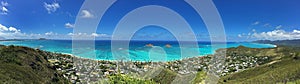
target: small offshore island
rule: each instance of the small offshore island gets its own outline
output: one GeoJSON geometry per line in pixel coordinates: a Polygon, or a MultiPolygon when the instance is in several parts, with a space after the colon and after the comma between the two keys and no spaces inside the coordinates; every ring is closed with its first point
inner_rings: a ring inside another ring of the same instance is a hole
{"type": "Polygon", "coordinates": [[[273,48],[249,48],[242,46],[234,48],[227,48],[225,62],[223,63],[215,59],[221,59],[219,55],[224,54],[224,49],[217,50],[215,54],[205,56],[189,58],[175,61],[163,62],[124,62],[97,60],[85,59],[66,54],[54,53],[32,48],[17,46],[1,46],[0,49],[1,62],[0,83],[54,83],[109,83],[113,84],[124,83],[143,83],[152,84],[159,83],[163,84],[178,83],[206,83],[207,72],[212,71],[211,69],[216,69],[214,73],[220,77],[219,83],[226,83],[230,84],[235,83],[275,83],[300,82],[299,72],[300,74],[300,50],[297,48],[286,46],[280,46],[273,48]],[[190,78],[189,74],[195,74],[195,78],[190,78]],[[14,73],[20,75],[9,75],[6,73],[14,73]],[[216,61],[211,60],[213,57],[216,61]]]}

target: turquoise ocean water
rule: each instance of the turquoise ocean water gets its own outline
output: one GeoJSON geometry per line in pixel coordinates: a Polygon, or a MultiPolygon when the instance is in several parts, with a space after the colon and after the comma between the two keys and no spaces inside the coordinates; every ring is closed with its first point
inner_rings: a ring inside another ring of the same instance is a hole
{"type": "MultiPolygon", "coordinates": [[[[102,41],[98,40],[100,41],[95,41],[95,47],[94,51],[84,52],[75,55],[83,58],[87,58],[99,60],[115,60],[111,53],[117,53],[118,55],[122,55],[122,52],[128,51],[129,52],[130,60],[135,61],[150,61],[149,55],[149,51],[151,47],[145,45],[150,44],[154,46],[158,46],[162,48],[165,52],[166,56],[166,60],[170,61],[173,60],[177,60],[182,59],[179,45],[177,41],[130,41],[129,49],[125,49],[121,48],[120,49],[119,51],[111,51],[111,41],[102,41]],[[96,54],[96,57],[90,58],[92,57],[88,57],[92,54],[96,54]],[[171,45],[167,48],[166,46],[167,44],[171,45]]],[[[25,46],[33,48],[38,48],[42,50],[53,52],[61,53],[65,53],[72,54],[72,41],[70,40],[25,40],[23,41],[0,41],[0,44],[5,45],[10,45],[25,46]]],[[[201,56],[211,54],[213,54],[215,50],[222,48],[237,47],[241,45],[244,46],[254,48],[269,48],[276,47],[275,45],[267,44],[262,44],[246,42],[227,42],[226,47],[222,44],[217,44],[212,46],[210,42],[198,42],[198,47],[196,48],[193,47],[184,49],[191,49],[195,50],[195,49],[199,51],[199,54],[196,56],[201,56]]],[[[161,53],[157,52],[159,53],[154,53],[158,55],[161,53]]],[[[191,57],[196,57],[194,56],[188,56],[191,57]]],[[[156,61],[152,59],[151,61],[156,61]]]]}

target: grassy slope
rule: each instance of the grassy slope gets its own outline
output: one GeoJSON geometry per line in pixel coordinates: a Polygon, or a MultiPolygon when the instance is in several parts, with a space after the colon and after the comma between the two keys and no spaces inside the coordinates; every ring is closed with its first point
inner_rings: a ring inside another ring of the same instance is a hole
{"type": "Polygon", "coordinates": [[[202,71],[198,72],[195,76],[194,74],[182,75],[177,74],[177,73],[170,70],[168,69],[160,68],[158,69],[153,70],[155,71],[151,71],[146,74],[144,74],[142,78],[146,79],[150,79],[158,83],[163,84],[169,84],[173,83],[178,84],[185,84],[190,83],[195,84],[201,82],[205,82],[202,80],[204,80],[206,76],[206,72],[204,71],[202,71]]]}
{"type": "Polygon", "coordinates": [[[197,73],[195,79],[193,80],[193,84],[204,83],[206,82],[204,81],[207,74],[205,71],[201,71],[197,73]]]}
{"type": "Polygon", "coordinates": [[[173,82],[176,77],[178,75],[176,73],[171,71],[171,70],[166,69],[162,69],[162,71],[156,76],[152,79],[154,81],[161,84],[171,84],[172,82],[172,80],[173,82]]]}
{"type": "MultiPolygon", "coordinates": [[[[131,77],[127,75],[119,74],[115,74],[113,75],[112,75],[108,77],[109,79],[107,83],[108,84],[156,84],[154,81],[148,80],[137,78],[131,77]]],[[[100,83],[102,83],[101,81],[100,83]]]]}
{"type": "Polygon", "coordinates": [[[227,51],[230,52],[234,52],[238,54],[246,55],[263,56],[269,56],[275,58],[271,60],[273,60],[273,64],[267,64],[257,67],[240,72],[229,75],[221,78],[219,82],[219,83],[230,84],[235,83],[233,84],[250,83],[255,83],[268,84],[277,83],[292,82],[300,79],[300,62],[299,51],[291,48],[283,47],[276,48],[272,49],[253,49],[241,47],[237,48],[232,48],[227,51]]]}
{"type": "Polygon", "coordinates": [[[30,48],[22,47],[11,46],[5,47],[7,46],[1,46],[0,49],[0,83],[14,83],[12,84],[19,83],[27,83],[25,84],[32,83],[36,84],[47,83],[70,83],[51,67],[49,65],[46,59],[46,53],[42,51],[36,50],[30,48]]]}
{"type": "Polygon", "coordinates": [[[299,60],[288,58],[275,63],[270,65],[266,65],[262,66],[247,70],[237,73],[227,76],[223,77],[220,81],[222,83],[226,83],[230,84],[235,83],[261,83],[268,84],[272,83],[285,82],[299,80],[300,78],[300,60],[298,59],[299,60]]]}

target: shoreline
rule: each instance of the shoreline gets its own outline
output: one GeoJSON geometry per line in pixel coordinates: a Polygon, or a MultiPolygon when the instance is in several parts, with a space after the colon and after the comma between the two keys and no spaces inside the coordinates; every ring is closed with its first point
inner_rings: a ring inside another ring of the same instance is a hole
{"type": "MultiPolygon", "coordinates": [[[[186,58],[182,58],[177,60],[173,60],[159,61],[144,61],[138,60],[134,61],[130,60],[126,61],[120,60],[116,60],[100,59],[96,59],[86,58],[78,56],[68,53],[56,52],[51,52],[54,53],[58,53],[62,54],[69,55],[76,58],[89,60],[98,61],[104,61],[117,62],[121,62],[119,61],[126,62],[140,62],[144,63],[155,62],[173,62],[186,60],[194,58],[199,58],[211,56],[216,54],[217,52],[217,51],[226,49],[231,48],[236,48],[240,46],[242,46],[243,45],[239,45],[239,46],[235,47],[221,48],[217,49],[212,52],[212,54],[201,55],[188,57],[186,58]]],[[[274,44],[270,44],[268,45],[273,45],[273,47],[268,47],[271,48],[277,48],[278,46],[274,44]]],[[[250,48],[252,47],[248,47],[244,46],[242,47],[250,48]]],[[[258,48],[261,49],[265,49],[263,48],[258,48]]],[[[52,51],[47,51],[50,52],[52,51]]]]}
{"type": "MultiPolygon", "coordinates": [[[[185,58],[183,58],[179,60],[164,61],[130,61],[116,60],[106,60],[96,59],[86,58],[78,56],[68,53],[63,53],[55,52],[55,53],[59,54],[68,55],[72,57],[81,59],[86,60],[91,60],[99,62],[99,61],[103,61],[118,62],[139,62],[144,63],[155,62],[153,63],[158,62],[156,63],[163,62],[173,62],[187,60],[193,58],[200,58],[210,56],[215,54],[212,54],[202,55],[196,56],[185,58]]],[[[49,52],[51,51],[46,51],[49,52]]],[[[54,52],[50,52],[53,53],[54,53],[54,52]]]]}
{"type": "MultiPolygon", "coordinates": [[[[216,54],[217,51],[222,49],[235,48],[239,47],[240,46],[242,46],[244,45],[240,45],[238,46],[237,47],[233,47],[221,48],[215,50],[211,49],[213,52],[210,54],[201,55],[195,56],[190,56],[186,58],[175,59],[160,61],[153,61],[149,60],[151,61],[139,60],[117,60],[111,59],[113,60],[107,59],[99,59],[87,58],[79,56],[74,55],[70,53],[59,52],[55,52],[46,50],[43,50],[38,48],[34,48],[32,49],[37,49],[48,52],[62,54],[69,55],[76,58],[89,60],[100,61],[109,61],[114,62],[123,61],[128,62],[126,61],[133,62],[140,62],[144,63],[153,62],[169,62],[180,61],[193,58],[205,57],[210,56],[216,54]]],[[[277,45],[273,44],[267,44],[268,45],[272,45],[272,47],[266,47],[269,48],[274,48],[278,47],[277,45]]],[[[252,42],[251,43],[260,44],[264,44],[266,43],[258,43],[252,42]]],[[[23,47],[26,47],[31,48],[33,47],[24,46],[20,45],[23,47]]],[[[253,47],[249,47],[245,46],[243,47],[251,48],[253,47]]],[[[12,45],[15,46],[21,46],[19,45],[12,45]]],[[[11,46],[9,45],[5,45],[6,46],[11,46]]],[[[2,45],[4,44],[0,44],[1,45],[2,45]]],[[[262,49],[264,48],[259,48],[262,49]]]]}

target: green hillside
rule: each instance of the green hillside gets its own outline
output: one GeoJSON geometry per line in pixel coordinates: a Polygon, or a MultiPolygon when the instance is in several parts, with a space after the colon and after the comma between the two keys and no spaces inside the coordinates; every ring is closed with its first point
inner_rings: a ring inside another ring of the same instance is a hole
{"type": "Polygon", "coordinates": [[[56,83],[69,83],[69,81],[67,80],[59,73],[53,68],[50,66],[46,59],[48,54],[45,52],[25,47],[9,46],[1,46],[0,49],[0,84],[6,83],[13,84],[20,84],[18,83],[25,84],[35,84],[56,83]]]}
{"type": "Polygon", "coordinates": [[[265,84],[286,83],[293,83],[300,80],[300,56],[299,51],[292,48],[282,47],[275,48],[269,49],[255,49],[240,47],[238,48],[234,48],[228,49],[227,53],[234,52],[236,53],[234,54],[245,55],[251,55],[249,54],[256,56],[268,56],[274,58],[269,62],[260,66],[235,73],[223,77],[222,76],[218,83],[225,84],[246,84],[250,83],[259,84],[265,84]]]}

